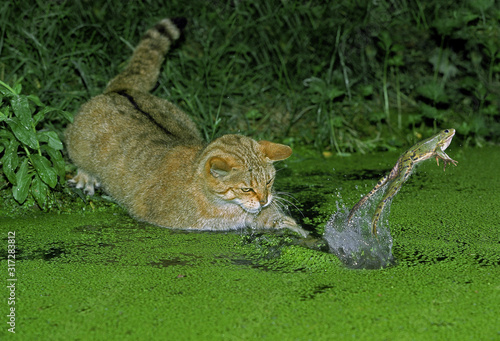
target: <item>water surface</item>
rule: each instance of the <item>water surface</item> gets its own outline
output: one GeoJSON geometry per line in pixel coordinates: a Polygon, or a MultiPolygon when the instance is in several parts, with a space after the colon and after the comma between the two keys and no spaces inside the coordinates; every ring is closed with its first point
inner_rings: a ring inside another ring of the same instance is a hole
{"type": "MultiPolygon", "coordinates": [[[[47,214],[42,212],[14,217],[0,217],[0,229],[4,246],[0,248],[0,268],[6,269],[7,231],[16,231],[17,319],[16,336],[23,340],[42,340],[95,339],[117,340],[158,339],[200,340],[271,339],[400,339],[496,339],[500,334],[500,217],[499,148],[462,149],[453,145],[446,152],[459,162],[459,167],[448,167],[445,173],[432,162],[423,163],[406,183],[393,201],[386,219],[391,223],[393,265],[382,269],[354,270],[345,266],[322,239],[328,221],[333,214],[342,215],[374,186],[377,180],[392,167],[399,154],[391,153],[325,159],[297,150],[292,160],[278,164],[277,190],[293,194],[291,213],[313,236],[305,241],[294,234],[247,231],[228,233],[185,233],[136,222],[118,207],[102,209],[97,201],[82,212],[47,214]]],[[[8,335],[5,317],[0,330],[0,340],[8,335]]],[[[0,310],[6,317],[8,306],[2,302],[0,310]]]]}

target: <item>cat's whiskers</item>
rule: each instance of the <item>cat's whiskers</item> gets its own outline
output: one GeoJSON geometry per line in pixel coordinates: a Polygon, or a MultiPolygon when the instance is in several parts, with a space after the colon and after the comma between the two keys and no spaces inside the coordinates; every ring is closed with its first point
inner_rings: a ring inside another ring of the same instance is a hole
{"type": "Polygon", "coordinates": [[[304,217],[303,213],[302,212],[297,205],[296,205],[290,200],[279,195],[281,195],[286,196],[298,202],[298,200],[290,194],[286,192],[278,192],[273,196],[273,201],[275,200],[281,205],[285,207],[291,206],[293,207],[304,217]]]}
{"type": "Polygon", "coordinates": [[[289,198],[298,203],[300,203],[299,202],[293,195],[288,192],[283,192],[279,191],[281,192],[276,192],[275,195],[279,195],[279,198],[285,200],[291,205],[292,205],[296,208],[297,208],[292,202],[292,201],[282,197],[283,196],[285,196],[289,198]]]}
{"type": "Polygon", "coordinates": [[[281,197],[275,195],[270,205],[271,206],[277,211],[281,213],[281,214],[285,214],[285,212],[289,213],[289,209],[288,206],[290,205],[296,208],[300,213],[300,210],[292,203],[288,200],[281,197]]]}
{"type": "MultiPolygon", "coordinates": [[[[277,169],[274,171],[277,173],[287,168],[285,167],[277,169]]],[[[276,163],[275,166],[276,168],[276,163]]]]}

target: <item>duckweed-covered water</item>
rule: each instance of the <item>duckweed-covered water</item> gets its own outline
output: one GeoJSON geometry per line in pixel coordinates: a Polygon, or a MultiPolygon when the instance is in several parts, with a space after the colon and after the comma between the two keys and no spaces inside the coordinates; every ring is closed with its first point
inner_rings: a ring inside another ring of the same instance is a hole
{"type": "Polygon", "coordinates": [[[290,233],[243,231],[229,233],[187,233],[165,229],[134,221],[119,207],[102,209],[98,202],[86,206],[84,212],[40,213],[0,218],[0,228],[3,244],[0,248],[0,277],[4,282],[4,299],[0,301],[0,339],[14,339],[8,329],[9,313],[7,279],[8,231],[15,232],[16,259],[15,268],[15,337],[20,340],[346,340],[496,340],[500,338],[500,213],[499,148],[462,149],[452,145],[447,151],[460,165],[443,171],[432,162],[423,163],[401,189],[384,219],[390,222],[393,259],[388,267],[354,271],[343,264],[322,237],[333,213],[342,217],[393,165],[399,153],[390,153],[323,159],[313,153],[296,151],[293,159],[278,165],[277,190],[292,195],[290,211],[312,235],[307,240],[290,233]]]}

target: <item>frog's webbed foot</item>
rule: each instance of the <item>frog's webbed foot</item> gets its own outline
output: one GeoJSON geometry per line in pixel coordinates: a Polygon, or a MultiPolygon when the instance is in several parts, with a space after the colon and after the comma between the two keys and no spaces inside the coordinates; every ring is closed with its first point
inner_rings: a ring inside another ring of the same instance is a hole
{"type": "Polygon", "coordinates": [[[75,185],[75,187],[79,189],[83,189],[84,193],[85,193],[91,196],[94,195],[95,189],[96,188],[100,186],[99,182],[95,177],[90,175],[84,171],[78,169],[77,175],[68,181],[70,183],[75,185]]]}
{"type": "MultiPolygon", "coordinates": [[[[452,163],[455,166],[457,166],[458,161],[452,159],[448,157],[446,158],[442,158],[444,164],[443,171],[445,171],[446,167],[446,166],[448,163],[452,163]]],[[[439,159],[440,157],[436,155],[437,166],[438,165],[439,167],[439,159]]]]}

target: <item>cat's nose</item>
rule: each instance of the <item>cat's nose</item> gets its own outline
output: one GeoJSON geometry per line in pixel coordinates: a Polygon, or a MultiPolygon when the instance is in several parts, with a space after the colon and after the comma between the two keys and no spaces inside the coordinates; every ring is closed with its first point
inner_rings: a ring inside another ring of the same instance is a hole
{"type": "Polygon", "coordinates": [[[259,202],[261,206],[266,206],[268,203],[268,198],[269,197],[266,196],[262,197],[259,201],[259,202]]]}

